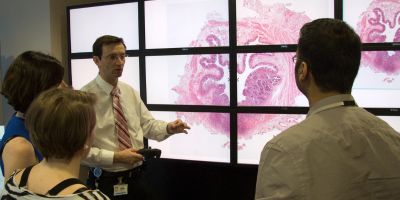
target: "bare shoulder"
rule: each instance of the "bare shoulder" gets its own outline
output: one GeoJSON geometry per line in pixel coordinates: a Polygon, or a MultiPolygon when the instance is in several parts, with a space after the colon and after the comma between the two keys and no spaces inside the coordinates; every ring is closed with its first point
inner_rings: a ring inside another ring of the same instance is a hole
{"type": "Polygon", "coordinates": [[[22,137],[16,137],[7,142],[1,155],[4,163],[4,177],[6,177],[6,179],[11,176],[12,172],[17,169],[22,169],[37,163],[37,160],[34,149],[31,143],[26,139],[22,137]]]}
{"type": "Polygon", "coordinates": [[[7,143],[4,148],[3,154],[9,152],[13,154],[24,155],[32,155],[32,152],[34,155],[34,149],[31,142],[26,139],[22,137],[16,137],[7,142],[7,143]]]}

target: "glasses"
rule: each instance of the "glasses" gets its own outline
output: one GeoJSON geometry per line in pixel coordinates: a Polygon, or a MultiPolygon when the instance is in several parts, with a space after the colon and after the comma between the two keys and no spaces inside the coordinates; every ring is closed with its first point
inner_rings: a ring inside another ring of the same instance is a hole
{"type": "Polygon", "coordinates": [[[124,61],[127,56],[128,58],[128,55],[126,54],[111,54],[107,56],[106,55],[106,59],[108,59],[112,61],[117,61],[119,59],[123,61],[124,61]]]}

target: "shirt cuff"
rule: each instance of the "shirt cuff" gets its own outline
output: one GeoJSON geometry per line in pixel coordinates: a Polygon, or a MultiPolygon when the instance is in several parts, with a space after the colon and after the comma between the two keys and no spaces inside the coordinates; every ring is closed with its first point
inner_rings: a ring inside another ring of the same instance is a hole
{"type": "Polygon", "coordinates": [[[102,154],[101,165],[111,165],[113,164],[114,156],[114,152],[112,151],[105,151],[103,150],[102,154]]]}

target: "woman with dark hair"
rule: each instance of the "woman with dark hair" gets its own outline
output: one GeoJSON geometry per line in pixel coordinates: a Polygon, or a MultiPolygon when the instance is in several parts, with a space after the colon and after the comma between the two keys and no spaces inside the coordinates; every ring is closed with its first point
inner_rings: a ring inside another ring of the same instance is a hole
{"type": "Polygon", "coordinates": [[[64,73],[64,69],[59,61],[53,57],[40,52],[30,51],[26,51],[17,57],[10,66],[4,78],[1,89],[1,94],[8,100],[8,104],[12,106],[16,112],[12,116],[5,128],[4,135],[0,143],[0,166],[6,181],[15,169],[20,169],[34,164],[41,160],[42,156],[32,144],[27,130],[24,124],[25,118],[25,113],[33,100],[42,92],[53,87],[58,87],[62,82],[64,73]]]}

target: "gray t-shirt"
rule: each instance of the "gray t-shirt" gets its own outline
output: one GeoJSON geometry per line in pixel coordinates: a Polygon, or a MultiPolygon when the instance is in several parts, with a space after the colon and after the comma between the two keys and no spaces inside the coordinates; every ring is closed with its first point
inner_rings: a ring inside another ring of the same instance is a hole
{"type": "Polygon", "coordinates": [[[379,118],[354,104],[354,98],[350,95],[337,95],[320,101],[311,107],[307,117],[304,121],[284,131],[266,144],[261,156],[257,180],[255,199],[259,200],[270,199],[322,200],[373,199],[400,200],[400,134],[379,118]]]}

